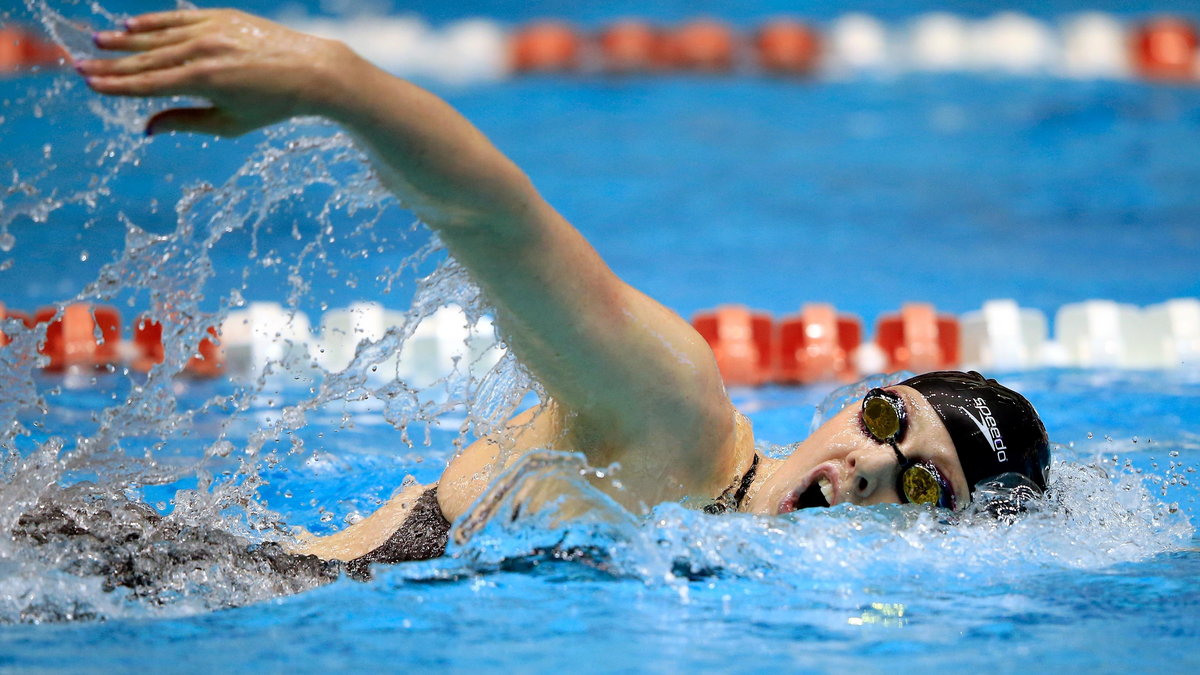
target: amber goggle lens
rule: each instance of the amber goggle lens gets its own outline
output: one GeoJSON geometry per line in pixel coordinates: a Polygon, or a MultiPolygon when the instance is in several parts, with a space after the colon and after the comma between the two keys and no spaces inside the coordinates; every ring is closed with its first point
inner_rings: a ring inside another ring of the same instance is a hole
{"type": "Polygon", "coordinates": [[[919,464],[915,464],[904,469],[901,480],[903,494],[910,503],[923,504],[940,504],[943,500],[943,490],[937,476],[926,466],[919,464]]]}
{"type": "Polygon", "coordinates": [[[873,395],[865,399],[863,405],[862,418],[867,430],[879,441],[884,442],[894,440],[900,431],[901,424],[900,415],[895,404],[883,395],[873,395]]]}

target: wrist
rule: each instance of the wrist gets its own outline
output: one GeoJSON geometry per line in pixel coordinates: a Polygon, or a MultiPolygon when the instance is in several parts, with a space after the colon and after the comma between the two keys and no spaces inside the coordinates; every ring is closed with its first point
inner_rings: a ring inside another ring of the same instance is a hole
{"type": "Polygon", "coordinates": [[[314,59],[312,69],[302,86],[307,95],[301,97],[294,114],[301,115],[316,115],[339,121],[345,116],[348,104],[355,99],[355,90],[361,88],[363,81],[373,66],[341,41],[322,39],[322,48],[319,52],[320,56],[314,59]]]}

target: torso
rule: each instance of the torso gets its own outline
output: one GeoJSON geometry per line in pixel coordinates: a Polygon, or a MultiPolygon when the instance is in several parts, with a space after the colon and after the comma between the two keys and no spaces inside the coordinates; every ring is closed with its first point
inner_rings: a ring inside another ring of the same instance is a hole
{"type": "MultiPolygon", "coordinates": [[[[464,515],[497,475],[527,453],[536,449],[583,451],[573,439],[557,410],[540,406],[517,415],[500,430],[473,442],[449,463],[436,487],[437,503],[445,520],[451,522],[464,515]]],[[[730,408],[733,419],[725,438],[709,439],[689,449],[695,453],[713,453],[717,461],[706,462],[715,468],[687,485],[680,480],[663,481],[664,468],[657,465],[647,446],[638,448],[636,458],[652,457],[640,466],[625,466],[622,482],[634,487],[627,491],[638,501],[626,507],[684,499],[701,506],[713,503],[740,486],[754,459],[753,436],[748,419],[730,408]]],[[[391,540],[407,535],[399,532],[429,486],[412,485],[393,497],[371,516],[335,534],[311,539],[297,552],[350,562],[366,558],[376,562],[396,562],[405,558],[391,559],[380,553],[391,540]]],[[[676,476],[687,476],[687,472],[676,472],[676,476]]]]}

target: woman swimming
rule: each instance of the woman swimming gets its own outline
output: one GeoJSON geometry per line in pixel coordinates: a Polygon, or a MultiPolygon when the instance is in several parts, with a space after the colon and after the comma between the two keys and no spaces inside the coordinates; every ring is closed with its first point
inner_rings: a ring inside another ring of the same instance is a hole
{"type": "Polygon", "coordinates": [[[480,286],[511,349],[543,386],[549,400],[513,418],[502,430],[476,440],[449,463],[436,486],[410,486],[365,519],[331,536],[309,539],[300,551],[357,565],[440,556],[450,522],[466,514],[498,472],[535,448],[581,452],[594,467],[617,465],[623,490],[615,497],[634,509],[666,501],[686,501],[712,510],[774,515],[814,506],[917,502],[964,509],[978,486],[994,480],[1008,487],[1044,490],[1049,456],[1046,432],[1031,405],[1018,394],[974,373],[935,372],[870,392],[859,406],[848,406],[781,460],[758,454],[749,421],[733,407],[706,342],[681,317],[618,279],[581,235],[539,195],[525,175],[464,118],[436,96],[371,65],[341,43],[301,34],[266,20],[233,10],[183,10],[142,15],[128,20],[123,29],[96,34],[98,47],[133,54],[77,62],[77,68],[94,91],[117,96],[202,96],[212,107],[165,110],[148,121],[147,134],[177,131],[236,136],[297,115],[319,115],[346,127],[368,150],[385,186],[434,231],[480,286]]]}

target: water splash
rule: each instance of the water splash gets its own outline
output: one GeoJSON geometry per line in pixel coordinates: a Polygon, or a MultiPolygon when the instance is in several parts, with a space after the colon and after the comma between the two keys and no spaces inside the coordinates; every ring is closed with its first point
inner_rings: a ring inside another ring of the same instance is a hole
{"type": "Polygon", "coordinates": [[[456,578],[486,572],[533,568],[566,563],[576,568],[558,573],[583,579],[597,571],[609,576],[634,578],[653,585],[681,586],[698,579],[738,579],[788,587],[797,592],[821,589],[844,595],[881,587],[919,592],[934,578],[943,590],[960,586],[971,591],[1058,570],[1094,570],[1147,558],[1186,545],[1194,531],[1189,520],[1155,498],[1149,485],[1131,470],[1111,478],[1099,465],[1056,461],[1047,495],[1027,503],[1027,513],[1009,522],[990,516],[982,501],[961,513],[910,505],[808,509],[781,518],[733,514],[713,516],[672,503],[658,505],[646,517],[630,513],[612,498],[611,476],[600,476],[576,454],[536,452],[521,459],[486,492],[452,531],[449,558],[393,568],[389,578],[415,580],[456,578]]]}
{"type": "MultiPolygon", "coordinates": [[[[329,566],[295,560],[269,542],[289,538],[288,524],[261,496],[270,483],[296,477],[298,464],[334,471],[339,458],[319,440],[377,414],[407,447],[427,446],[433,429],[452,429],[457,440],[498,429],[535,387],[510,355],[484,372],[467,362],[429,384],[375,375],[393,362],[421,318],[454,301],[474,320],[487,311],[475,287],[435,240],[386,194],[350,138],[312,121],[278,127],[241,145],[249,156],[235,171],[201,171],[165,214],[130,208],[136,197],[122,194],[122,179],[161,180],[139,172],[155,147],[140,134],[144,118],[168,102],[98,99],[65,74],[14,106],[39,120],[70,105],[89,108],[103,131],[77,139],[55,137],[58,147],[26,167],[5,166],[14,186],[0,196],[0,252],[15,256],[27,243],[9,227],[22,221],[57,226],[81,212],[90,227],[121,227],[122,247],[84,286],[62,293],[58,305],[81,301],[122,304],[163,324],[166,355],[150,372],[81,372],[60,380],[38,375],[43,330],[4,323],[14,342],[0,351],[0,419],[13,421],[0,428],[0,532],[1,596],[0,621],[71,620],[126,616],[168,616],[242,604],[311,587],[337,575],[329,566]],[[332,287],[393,297],[410,308],[404,325],[359,346],[349,367],[327,374],[305,352],[294,349],[252,381],[193,385],[179,378],[199,339],[262,286],[275,289],[293,310],[310,303],[325,308],[332,287]],[[78,177],[56,162],[71,154],[88,170],[78,177]],[[393,259],[368,273],[365,259],[393,259]]],[[[1050,494],[1012,527],[971,511],[951,522],[944,514],[908,507],[811,509],[786,518],[712,517],[668,503],[641,517],[619,507],[619,487],[575,456],[537,453],[516,464],[456,529],[459,541],[446,559],[390,568],[384,576],[402,581],[450,578],[565,563],[569,574],[582,570],[686,589],[689,579],[733,577],[789,588],[848,589],[934,577],[951,586],[1001,570],[1018,575],[1041,569],[1093,569],[1170,550],[1191,535],[1190,523],[1151,495],[1141,475],[1104,472],[1087,463],[1057,463],[1050,494]]],[[[97,4],[65,3],[86,17],[28,0],[30,11],[69,49],[83,54],[82,30],[118,20],[97,4]]],[[[179,157],[204,157],[216,149],[167,136],[153,143],[177,143],[179,157]]]]}
{"type": "MultiPolygon", "coordinates": [[[[91,223],[124,229],[123,247],[85,284],[54,303],[111,303],[163,326],[164,359],[147,372],[78,370],[58,379],[40,375],[45,324],[29,329],[13,320],[2,326],[13,342],[0,351],[0,416],[13,421],[1,429],[0,532],[0,558],[7,567],[8,605],[0,607],[0,621],[93,618],[142,614],[169,615],[234,605],[309,588],[338,574],[326,565],[289,556],[273,540],[290,541],[290,528],[259,494],[277,473],[329,455],[303,433],[310,417],[341,419],[329,431],[350,425],[357,414],[380,412],[406,445],[427,444],[433,427],[493,428],[509,417],[530,389],[529,379],[510,357],[497,364],[461,362],[431,383],[378,377],[378,369],[394,363],[421,319],[454,302],[474,321],[488,310],[465,274],[379,184],[367,159],[349,137],[318,121],[304,120],[265,131],[233,175],[215,184],[200,180],[183,188],[171,214],[125,208],[137,198],[120,192],[130,180],[158,180],[139,171],[152,147],[140,130],[154,110],[176,103],[99,98],[64,73],[30,97],[34,120],[47,110],[85,103],[104,131],[59,138],[57,153],[45,152],[40,164],[13,170],[13,187],[0,195],[0,240],[6,253],[21,255],[24,242],[9,226],[26,221],[52,227],[82,211],[91,223]],[[231,379],[202,387],[180,378],[205,333],[263,287],[277,288],[292,312],[342,287],[411,301],[403,326],[359,345],[352,363],[337,373],[326,373],[305,351],[291,350],[249,382],[231,379]],[[79,177],[53,162],[53,155],[71,153],[85,169],[79,177]],[[360,263],[371,258],[391,261],[373,266],[360,263]]],[[[27,9],[72,56],[93,56],[89,31],[120,20],[97,3],[55,3],[27,0],[27,9]]],[[[206,143],[188,152],[211,152],[206,143]]]]}

